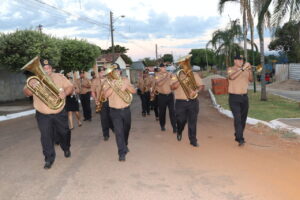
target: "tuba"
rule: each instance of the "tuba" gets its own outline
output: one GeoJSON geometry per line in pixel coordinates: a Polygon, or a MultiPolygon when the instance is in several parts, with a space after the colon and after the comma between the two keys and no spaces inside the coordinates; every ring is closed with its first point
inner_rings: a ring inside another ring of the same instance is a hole
{"type": "Polygon", "coordinates": [[[26,82],[26,85],[29,90],[40,99],[43,103],[47,105],[50,109],[57,110],[64,106],[65,104],[65,100],[60,98],[59,95],[60,91],[53,82],[50,78],[44,71],[41,65],[40,60],[38,56],[37,56],[29,62],[23,67],[20,69],[29,71],[35,75],[28,78],[26,82]],[[33,80],[36,80],[37,84],[35,86],[31,84],[33,80]]]}
{"type": "Polygon", "coordinates": [[[192,56],[191,54],[188,55],[183,57],[179,59],[176,63],[177,63],[179,64],[179,68],[175,71],[176,75],[177,78],[184,92],[188,99],[196,99],[198,95],[198,94],[193,95],[195,96],[190,96],[190,91],[192,90],[194,91],[198,89],[192,70],[191,63],[190,65],[190,60],[192,56]],[[181,78],[181,74],[185,74],[184,78],[181,78]]]}
{"type": "Polygon", "coordinates": [[[130,104],[132,101],[133,97],[131,93],[126,89],[127,90],[123,91],[121,89],[123,83],[122,82],[122,77],[118,74],[116,73],[115,68],[116,67],[112,66],[108,68],[107,68],[105,73],[107,77],[107,82],[108,84],[113,90],[125,103],[130,104]],[[114,83],[113,81],[114,79],[114,83]]]}
{"type": "Polygon", "coordinates": [[[104,84],[102,83],[101,85],[100,94],[98,98],[98,102],[99,102],[96,106],[96,113],[100,112],[103,106],[103,103],[107,101],[104,96],[104,92],[103,90],[104,84]]]}

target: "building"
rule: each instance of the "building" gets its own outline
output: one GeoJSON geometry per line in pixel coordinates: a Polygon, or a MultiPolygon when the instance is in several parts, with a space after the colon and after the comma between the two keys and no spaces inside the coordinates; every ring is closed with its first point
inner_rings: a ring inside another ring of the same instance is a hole
{"type": "Polygon", "coordinates": [[[130,68],[130,79],[132,84],[136,84],[138,82],[138,78],[142,75],[142,73],[145,68],[145,63],[142,61],[135,61],[137,62],[133,62],[130,68]]]}
{"type": "Polygon", "coordinates": [[[108,67],[106,66],[113,64],[111,63],[118,63],[122,71],[122,75],[125,76],[127,76],[130,80],[130,71],[129,64],[126,63],[122,56],[124,54],[119,53],[115,53],[114,56],[110,53],[111,54],[102,54],[98,59],[97,57],[96,63],[98,67],[108,67]],[[114,58],[114,62],[113,61],[113,56],[114,58]]]}

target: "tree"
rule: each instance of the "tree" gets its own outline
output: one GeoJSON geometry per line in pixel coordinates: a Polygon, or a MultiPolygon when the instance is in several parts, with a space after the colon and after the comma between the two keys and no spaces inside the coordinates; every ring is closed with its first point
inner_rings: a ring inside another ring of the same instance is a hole
{"type": "Polygon", "coordinates": [[[265,70],[264,63],[265,65],[264,50],[264,31],[266,23],[268,26],[271,15],[268,9],[272,1],[273,0],[254,0],[254,2],[255,12],[258,13],[258,22],[257,26],[259,37],[260,43],[261,65],[263,66],[261,76],[261,101],[267,101],[266,85],[265,80],[265,70]]]}
{"type": "MultiPolygon", "coordinates": [[[[298,0],[274,0],[274,8],[275,6],[274,13],[272,19],[272,24],[276,26],[277,27],[279,27],[284,18],[288,15],[289,17],[289,21],[294,21],[299,22],[300,18],[300,1],[298,0]]],[[[298,36],[299,38],[300,36],[300,35],[298,36]]]]}
{"type": "Polygon", "coordinates": [[[152,59],[148,57],[144,58],[143,60],[146,66],[156,66],[157,63],[155,59],[152,59]]]}
{"type": "MultiPolygon", "coordinates": [[[[114,47],[115,53],[120,53],[124,54],[127,53],[127,52],[129,49],[125,47],[123,47],[119,45],[115,45],[114,47]]],[[[102,53],[105,54],[112,53],[112,47],[107,48],[109,49],[103,50],[102,49],[102,53]]]]}
{"type": "Polygon", "coordinates": [[[243,16],[243,31],[244,49],[244,56],[248,61],[247,47],[248,40],[247,42],[248,23],[250,25],[251,35],[251,44],[252,50],[253,52],[254,34],[254,30],[253,19],[251,11],[251,1],[249,0],[219,0],[219,13],[222,14],[224,9],[225,4],[229,2],[235,2],[240,4],[240,8],[243,16]]]}
{"type": "Polygon", "coordinates": [[[122,54],[121,56],[125,62],[127,64],[131,65],[132,63],[132,59],[128,56],[126,54],[122,54]]]}
{"type": "Polygon", "coordinates": [[[64,73],[67,73],[71,71],[83,70],[87,71],[88,69],[92,68],[95,63],[96,58],[100,56],[101,50],[98,46],[91,44],[84,40],[73,40],[65,38],[59,42],[59,44],[61,51],[61,59],[59,63],[59,67],[64,70],[64,73]]]}
{"type": "Polygon", "coordinates": [[[2,66],[12,71],[18,71],[27,63],[37,55],[44,59],[50,59],[53,66],[57,66],[60,59],[60,51],[57,45],[57,39],[37,31],[29,30],[17,30],[16,32],[7,34],[0,34],[0,62],[2,66]]]}
{"type": "Polygon", "coordinates": [[[215,51],[216,54],[219,55],[224,54],[225,58],[225,62],[227,67],[231,65],[232,63],[232,58],[235,52],[240,52],[240,47],[238,43],[241,41],[242,35],[241,28],[239,24],[239,20],[234,20],[230,22],[228,26],[224,31],[222,30],[218,30],[213,33],[212,38],[207,44],[206,47],[210,46],[211,45],[215,51]]]}
{"type": "Polygon", "coordinates": [[[297,63],[300,62],[300,36],[299,38],[300,30],[300,23],[296,23],[295,21],[291,21],[284,24],[282,28],[277,28],[274,35],[275,37],[269,45],[269,49],[279,51],[287,55],[288,57],[289,62],[293,62],[297,63]]]}
{"type": "Polygon", "coordinates": [[[173,55],[171,54],[164,54],[162,58],[163,62],[168,62],[172,63],[173,61],[173,55]]]}
{"type": "Polygon", "coordinates": [[[196,65],[201,67],[202,68],[206,69],[208,65],[211,66],[215,65],[217,64],[216,60],[216,56],[215,52],[211,49],[192,49],[190,53],[188,54],[192,54],[191,63],[192,65],[196,65]]]}

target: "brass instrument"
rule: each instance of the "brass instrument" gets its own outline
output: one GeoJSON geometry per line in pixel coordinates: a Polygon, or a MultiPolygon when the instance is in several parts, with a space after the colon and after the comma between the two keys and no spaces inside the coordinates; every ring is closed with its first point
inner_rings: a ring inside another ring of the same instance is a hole
{"type": "Polygon", "coordinates": [[[133,97],[131,93],[127,89],[124,91],[121,90],[122,84],[122,77],[115,71],[115,67],[113,66],[106,69],[105,73],[107,77],[107,82],[109,85],[114,91],[125,103],[130,104],[132,101],[133,97]],[[114,79],[114,83],[113,81],[114,79]]]}
{"type": "Polygon", "coordinates": [[[196,99],[198,96],[197,92],[194,96],[190,96],[190,95],[191,90],[194,91],[198,89],[198,87],[196,83],[190,62],[190,60],[192,56],[191,54],[188,55],[183,57],[179,59],[176,63],[180,64],[179,65],[179,67],[175,72],[176,76],[184,92],[188,99],[196,99]],[[182,74],[184,74],[184,78],[182,80],[181,75],[182,74]]]}
{"type": "Polygon", "coordinates": [[[37,56],[29,62],[23,67],[22,66],[21,70],[26,70],[32,72],[36,76],[32,76],[27,79],[26,84],[27,88],[35,95],[45,104],[51,109],[55,110],[59,109],[65,105],[65,100],[60,98],[59,95],[60,91],[53,82],[50,78],[44,71],[41,65],[40,60],[38,56],[37,56]],[[35,86],[31,84],[33,80],[36,80],[37,84],[35,86]]]}
{"type": "Polygon", "coordinates": [[[104,84],[101,84],[100,94],[97,101],[98,101],[98,104],[96,106],[96,113],[98,113],[102,110],[103,104],[103,103],[107,101],[107,100],[104,96],[104,92],[103,90],[104,84]]]}

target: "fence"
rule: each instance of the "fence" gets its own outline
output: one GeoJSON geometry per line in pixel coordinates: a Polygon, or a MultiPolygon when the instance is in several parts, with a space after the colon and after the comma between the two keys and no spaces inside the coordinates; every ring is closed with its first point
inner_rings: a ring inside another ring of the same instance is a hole
{"type": "Polygon", "coordinates": [[[275,69],[275,78],[276,82],[278,82],[291,79],[296,80],[300,80],[300,64],[276,64],[275,69]]]}
{"type": "Polygon", "coordinates": [[[23,93],[23,88],[26,82],[26,76],[22,73],[17,73],[9,72],[5,70],[0,69],[0,102],[15,101],[13,100],[24,99],[25,97],[25,95],[23,93]]]}

